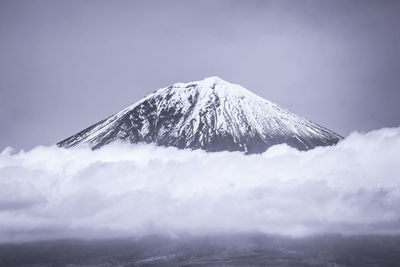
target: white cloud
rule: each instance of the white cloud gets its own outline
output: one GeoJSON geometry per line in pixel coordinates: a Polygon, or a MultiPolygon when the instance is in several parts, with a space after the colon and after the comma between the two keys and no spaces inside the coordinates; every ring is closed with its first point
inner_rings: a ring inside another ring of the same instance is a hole
{"type": "Polygon", "coordinates": [[[336,146],[319,148],[306,152],[301,152],[284,145],[275,146],[262,155],[248,156],[234,152],[207,153],[202,151],[188,151],[144,145],[113,144],[92,152],[89,148],[61,149],[54,147],[38,147],[28,152],[14,152],[8,148],[0,154],[0,242],[71,237],[95,238],[126,236],[138,236],[153,233],[162,233],[178,235],[183,233],[196,234],[219,232],[233,232],[254,231],[298,236],[319,233],[335,233],[352,234],[375,233],[400,234],[400,127],[375,131],[365,134],[354,133],[336,146]]]}

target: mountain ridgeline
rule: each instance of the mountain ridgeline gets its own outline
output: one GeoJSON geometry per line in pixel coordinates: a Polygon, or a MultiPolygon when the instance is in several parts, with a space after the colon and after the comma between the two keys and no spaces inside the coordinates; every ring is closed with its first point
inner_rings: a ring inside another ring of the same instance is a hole
{"type": "Polygon", "coordinates": [[[242,151],[248,154],[261,153],[273,145],[285,143],[300,150],[308,150],[318,146],[325,146],[334,145],[342,139],[340,135],[292,113],[254,94],[241,86],[229,83],[217,77],[211,77],[200,81],[185,83],[177,83],[171,86],[160,89],[121,111],[58,143],[60,147],[68,148],[87,143],[94,150],[117,140],[132,143],[146,142],[164,146],[172,146],[182,149],[202,149],[210,152],[217,151],[242,151]]]}

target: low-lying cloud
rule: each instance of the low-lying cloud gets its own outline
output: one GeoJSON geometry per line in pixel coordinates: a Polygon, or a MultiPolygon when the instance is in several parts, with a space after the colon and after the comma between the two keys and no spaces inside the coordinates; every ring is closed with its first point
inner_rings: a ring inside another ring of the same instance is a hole
{"type": "Polygon", "coordinates": [[[366,134],[354,133],[334,147],[322,147],[306,152],[301,152],[284,145],[274,146],[262,155],[244,155],[238,152],[207,153],[202,151],[188,151],[142,144],[136,145],[112,144],[94,152],[87,148],[64,149],[40,146],[28,152],[15,152],[9,147],[0,154],[0,242],[63,238],[100,238],[130,236],[140,236],[157,233],[170,235],[254,232],[299,236],[324,233],[361,234],[400,234],[400,127],[375,131],[366,134]]]}

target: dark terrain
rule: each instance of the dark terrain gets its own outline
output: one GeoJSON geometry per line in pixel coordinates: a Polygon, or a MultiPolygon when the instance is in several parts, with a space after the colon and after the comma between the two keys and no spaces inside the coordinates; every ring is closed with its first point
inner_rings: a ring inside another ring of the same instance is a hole
{"type": "Polygon", "coordinates": [[[31,242],[19,244],[6,244],[0,245],[0,266],[131,266],[400,266],[400,236],[352,236],[328,235],[305,238],[293,238],[255,234],[242,234],[240,235],[228,235],[196,237],[169,238],[158,236],[151,236],[139,239],[79,240],[66,240],[31,242]]]}

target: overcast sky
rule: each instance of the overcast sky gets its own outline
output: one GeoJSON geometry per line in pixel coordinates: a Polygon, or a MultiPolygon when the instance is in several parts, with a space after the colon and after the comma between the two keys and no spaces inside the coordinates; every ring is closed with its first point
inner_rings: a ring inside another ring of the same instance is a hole
{"type": "Polygon", "coordinates": [[[52,144],[120,110],[157,89],[178,82],[186,82],[216,75],[227,81],[240,84],[259,95],[345,136],[354,130],[362,131],[400,125],[400,1],[350,1],[346,0],[286,1],[147,1],[39,1],[0,0],[0,150],[7,146],[28,149],[41,144],[52,144]]]}

